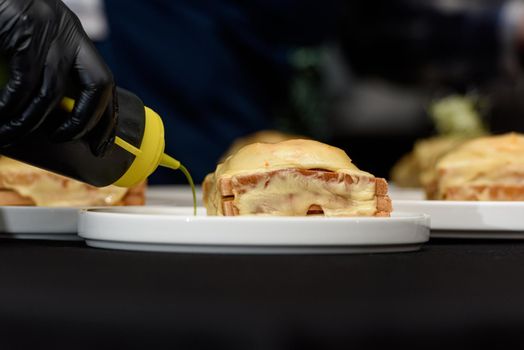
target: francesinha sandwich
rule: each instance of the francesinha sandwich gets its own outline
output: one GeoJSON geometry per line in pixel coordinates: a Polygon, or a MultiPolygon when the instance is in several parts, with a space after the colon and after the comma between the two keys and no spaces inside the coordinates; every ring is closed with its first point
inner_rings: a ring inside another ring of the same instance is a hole
{"type": "Polygon", "coordinates": [[[391,170],[391,180],[400,187],[423,187],[429,200],[436,197],[438,179],[435,167],[439,160],[449,152],[454,150],[464,143],[474,138],[487,135],[488,130],[481,116],[482,104],[480,98],[472,96],[464,96],[450,95],[433,103],[428,107],[428,112],[438,134],[431,137],[418,140],[410,153],[401,158],[391,170]]]}
{"type": "Polygon", "coordinates": [[[504,201],[519,201],[524,200],[524,135],[512,133],[502,135],[477,138],[466,143],[444,156],[436,165],[437,179],[437,192],[436,199],[453,200],[481,200],[504,201]]]}
{"type": "Polygon", "coordinates": [[[203,184],[204,202],[208,215],[222,215],[226,216],[249,215],[300,216],[313,215],[336,216],[389,216],[392,210],[391,202],[387,193],[387,184],[385,180],[358,169],[343,150],[313,140],[295,139],[272,144],[266,143],[256,143],[245,146],[218,165],[215,172],[207,176],[203,184]]]}
{"type": "Polygon", "coordinates": [[[99,188],[28,165],[3,156],[0,159],[0,206],[45,206],[58,207],[83,206],[141,205],[145,204],[145,183],[141,184],[129,189],[112,186],[99,188]]]}

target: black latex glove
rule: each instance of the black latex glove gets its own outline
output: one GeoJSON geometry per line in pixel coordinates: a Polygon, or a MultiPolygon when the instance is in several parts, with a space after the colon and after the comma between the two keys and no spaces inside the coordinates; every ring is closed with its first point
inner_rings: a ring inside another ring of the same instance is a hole
{"type": "Polygon", "coordinates": [[[65,89],[66,81],[73,81],[74,85],[76,104],[74,110],[59,121],[53,121],[53,129],[49,137],[58,142],[74,140],[87,135],[94,154],[103,154],[108,143],[112,141],[116,119],[117,103],[112,75],[83,29],[78,19],[60,0],[0,0],[0,55],[7,59],[10,78],[5,88],[0,91],[0,146],[6,146],[21,140],[41,125],[66,93],[65,89]]]}

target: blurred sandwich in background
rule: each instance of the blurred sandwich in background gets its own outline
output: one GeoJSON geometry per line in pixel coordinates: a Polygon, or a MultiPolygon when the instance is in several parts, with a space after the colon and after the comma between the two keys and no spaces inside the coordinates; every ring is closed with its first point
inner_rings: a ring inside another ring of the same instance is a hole
{"type": "Polygon", "coordinates": [[[129,189],[112,186],[99,188],[59,175],[1,156],[0,161],[0,206],[42,206],[57,207],[80,206],[105,206],[128,205],[145,205],[145,182],[129,189]]]}
{"type": "Polygon", "coordinates": [[[476,99],[468,96],[460,96],[452,95],[433,103],[428,110],[437,131],[437,135],[429,138],[418,140],[415,144],[412,151],[400,159],[391,170],[390,177],[393,183],[400,187],[422,187],[426,194],[427,198],[436,198],[437,180],[436,165],[441,158],[464,143],[477,137],[489,134],[476,107],[476,99]]]}
{"type": "Polygon", "coordinates": [[[433,199],[479,201],[524,201],[524,135],[512,133],[502,135],[482,137],[469,141],[441,158],[436,165],[436,190],[433,199]]]}

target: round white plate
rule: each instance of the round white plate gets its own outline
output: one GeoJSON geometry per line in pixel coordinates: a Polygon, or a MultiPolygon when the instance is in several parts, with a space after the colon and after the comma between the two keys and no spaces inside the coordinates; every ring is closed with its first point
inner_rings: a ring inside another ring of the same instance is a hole
{"type": "Polygon", "coordinates": [[[78,208],[62,208],[40,207],[18,206],[0,206],[0,237],[5,238],[32,239],[55,240],[80,240],[76,233],[78,222],[78,208]]]}
{"type": "Polygon", "coordinates": [[[422,212],[431,216],[431,237],[469,238],[506,239],[524,238],[524,202],[488,202],[466,201],[441,201],[419,200],[397,200],[393,202],[394,210],[422,212]]]}
{"type": "Polygon", "coordinates": [[[422,214],[395,213],[392,218],[373,218],[277,217],[205,217],[205,210],[201,207],[199,216],[192,216],[192,208],[140,207],[123,207],[118,208],[91,209],[80,212],[78,232],[88,245],[101,248],[132,250],[180,252],[244,253],[294,254],[292,253],[317,254],[364,253],[371,252],[401,252],[418,250],[422,244],[429,239],[429,216],[422,214]]]}

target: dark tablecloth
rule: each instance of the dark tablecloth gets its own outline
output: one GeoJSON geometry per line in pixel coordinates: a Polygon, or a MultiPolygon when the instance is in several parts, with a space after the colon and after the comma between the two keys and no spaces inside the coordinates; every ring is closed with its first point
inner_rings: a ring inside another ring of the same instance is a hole
{"type": "Polygon", "coordinates": [[[416,253],[321,256],[276,256],[206,255],[130,252],[92,249],[78,243],[1,240],[0,248],[0,349],[43,348],[97,349],[101,348],[246,349],[296,349],[309,348],[330,349],[403,347],[427,349],[501,347],[521,341],[524,335],[524,242],[502,242],[434,241],[416,253]]]}

